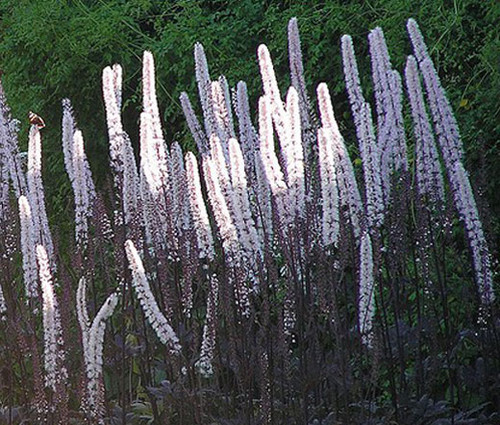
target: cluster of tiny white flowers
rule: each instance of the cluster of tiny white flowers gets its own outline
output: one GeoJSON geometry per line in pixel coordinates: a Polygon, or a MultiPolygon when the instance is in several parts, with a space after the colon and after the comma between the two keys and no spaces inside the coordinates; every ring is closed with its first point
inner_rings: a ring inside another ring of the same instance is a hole
{"type": "Polygon", "coordinates": [[[89,164],[85,153],[83,137],[81,131],[77,129],[72,107],[69,99],[63,99],[62,104],[63,108],[62,133],[62,139],[65,167],[71,182],[74,194],[75,202],[75,238],[78,246],[85,247],[87,242],[88,226],[88,221],[92,213],[92,203],[96,196],[96,193],[89,164]]]}
{"type": "Polygon", "coordinates": [[[205,154],[208,148],[208,142],[198,119],[195,114],[187,93],[182,92],[179,98],[187,124],[194,139],[198,149],[201,154],[205,154]]]}
{"type": "Polygon", "coordinates": [[[197,160],[195,156],[192,152],[188,152],[185,157],[189,203],[195,229],[200,258],[207,258],[210,260],[214,259],[215,253],[211,227],[205,202],[203,198],[197,160]]]}
{"type": "Polygon", "coordinates": [[[91,417],[101,423],[104,406],[103,405],[103,396],[104,391],[102,383],[103,363],[103,347],[106,324],[107,319],[111,317],[118,302],[118,294],[114,293],[109,296],[99,310],[92,323],[88,315],[86,296],[86,281],[83,276],[79,282],[76,297],[77,316],[82,334],[82,342],[84,359],[87,381],[87,390],[83,408],[91,417]]]}
{"type": "Polygon", "coordinates": [[[416,143],[416,177],[417,189],[422,195],[426,195],[437,201],[444,201],[444,183],[438,154],[432,130],[426,110],[419,78],[416,59],[412,56],[408,56],[405,73],[406,82],[412,113],[416,143]]]}
{"type": "Polygon", "coordinates": [[[351,36],[344,35],[341,40],[343,64],[347,91],[353,114],[362,162],[366,197],[366,210],[368,223],[371,228],[377,228],[381,226],[384,216],[384,205],[380,165],[380,149],[376,142],[374,131],[370,105],[366,102],[362,92],[358,70],[351,36]]]}
{"type": "Polygon", "coordinates": [[[51,233],[49,227],[45,204],[45,199],[41,169],[41,154],[42,154],[40,130],[37,125],[31,125],[29,133],[28,152],[28,168],[26,176],[27,177],[28,197],[33,215],[32,215],[34,234],[37,242],[42,244],[46,247],[48,255],[52,265],[54,265],[53,258],[54,248],[51,233]]]}
{"type": "Polygon", "coordinates": [[[262,96],[259,100],[259,127],[260,149],[261,162],[270,188],[276,203],[278,214],[284,225],[289,223],[291,216],[285,197],[288,188],[287,187],[284,176],[274,149],[274,143],[272,119],[270,102],[268,96],[262,96]]]}
{"type": "Polygon", "coordinates": [[[322,213],[322,241],[324,246],[337,245],[339,234],[339,210],[338,206],[339,200],[335,162],[333,140],[331,131],[321,127],[318,131],[319,160],[321,191],[322,213]]]}
{"type": "Polygon", "coordinates": [[[129,263],[129,267],[132,273],[132,283],[142,308],[148,321],[162,343],[169,347],[172,353],[178,353],[181,348],[179,341],[174,331],[166,318],[160,309],[151,291],[144,267],[142,261],[136,248],[131,240],[125,241],[125,250],[129,263]]]}
{"type": "MultiPolygon", "coordinates": [[[[305,107],[300,106],[300,99],[295,86],[290,86],[285,105],[281,98],[271,58],[266,45],[260,45],[258,49],[258,57],[264,92],[264,97],[268,100],[259,102],[259,132],[264,131],[267,138],[271,141],[273,129],[261,121],[261,113],[269,114],[277,134],[281,150],[281,156],[284,170],[279,172],[284,174],[284,180],[287,188],[280,197],[286,198],[285,204],[288,204],[287,222],[292,222],[296,215],[303,216],[305,206],[305,184],[304,149],[303,145],[301,112],[305,107]]],[[[270,145],[266,143],[268,148],[265,155],[277,156],[273,149],[269,150],[270,145]]],[[[274,172],[267,178],[280,176],[274,172]]],[[[263,155],[262,150],[262,133],[261,138],[261,155],[263,155]]],[[[276,183],[268,182],[272,186],[276,183]]],[[[269,172],[266,166],[266,174],[269,172]]],[[[265,166],[267,161],[263,160],[265,166]]],[[[268,119],[263,117],[264,121],[268,119]]]]}
{"type": "Polygon", "coordinates": [[[57,384],[65,384],[67,377],[67,372],[64,364],[64,352],[63,348],[64,344],[59,310],[57,301],[54,293],[53,282],[47,253],[45,249],[42,245],[36,245],[36,254],[38,265],[39,277],[42,291],[43,307],[44,348],[45,381],[45,385],[50,388],[55,392],[57,384]]]}
{"type": "Polygon", "coordinates": [[[291,83],[297,92],[299,100],[300,116],[302,132],[302,142],[304,157],[309,154],[312,143],[313,133],[308,130],[312,128],[313,117],[311,111],[311,103],[307,91],[305,81],[300,38],[297,18],[293,18],[289,20],[288,29],[288,46],[291,83]]]}
{"type": "Polygon", "coordinates": [[[363,211],[360,193],[358,187],[354,172],[354,169],[342,136],[340,132],[335,118],[328,88],[325,83],[320,83],[317,88],[318,100],[318,104],[325,137],[331,137],[332,142],[337,174],[340,204],[347,207],[354,235],[358,238],[360,234],[360,229],[363,216],[363,211]]]}
{"type": "Polygon", "coordinates": [[[74,181],[73,164],[72,160],[73,156],[73,138],[76,126],[76,124],[73,109],[70,100],[66,98],[62,100],[62,107],[63,111],[62,118],[62,146],[63,150],[64,160],[65,167],[69,177],[70,181],[74,181]]]}
{"type": "Polygon", "coordinates": [[[77,244],[81,246],[85,246],[87,241],[88,229],[88,220],[92,213],[92,202],[95,196],[95,191],[89,166],[85,155],[83,138],[80,130],[75,130],[73,140],[73,170],[74,174],[73,187],[75,199],[75,232],[77,244]]]}
{"type": "MultiPolygon", "coordinates": [[[[211,82],[211,96],[212,106],[216,127],[216,135],[222,140],[227,140],[235,137],[234,126],[230,102],[229,105],[226,95],[227,80],[221,77],[219,80],[211,82]],[[226,84],[226,87],[222,86],[226,84]]],[[[226,145],[224,153],[227,161],[228,157],[227,146],[226,145]]]]}
{"type": "Polygon", "coordinates": [[[17,135],[19,127],[19,121],[11,117],[11,112],[6,100],[3,88],[0,80],[0,139],[2,142],[0,145],[0,155],[2,159],[2,173],[5,172],[9,176],[17,198],[23,194],[26,194],[26,180],[25,175],[22,169],[21,158],[19,151],[17,135]]]}
{"type": "Polygon", "coordinates": [[[375,294],[374,269],[372,247],[370,236],[366,230],[361,237],[360,250],[359,281],[358,319],[360,332],[362,337],[363,343],[369,347],[371,346],[373,337],[373,320],[375,309],[375,294]]]}
{"type": "Polygon", "coordinates": [[[368,36],[372,66],[372,72],[377,114],[377,140],[380,147],[380,170],[384,191],[384,198],[387,205],[389,201],[390,177],[393,171],[408,170],[406,140],[402,116],[402,89],[401,80],[398,72],[392,69],[386,41],[382,29],[377,26],[368,36]]]}
{"type": "Polygon", "coordinates": [[[205,322],[203,329],[202,343],[200,353],[200,358],[195,365],[203,376],[208,377],[213,374],[213,362],[216,340],[217,308],[218,304],[219,282],[216,275],[212,275],[209,279],[210,283],[207,304],[207,308],[205,322]]]}
{"type": "Polygon", "coordinates": [[[171,161],[169,153],[165,146],[163,139],[154,137],[154,127],[151,115],[146,112],[141,112],[140,152],[141,180],[140,184],[143,197],[146,201],[143,207],[146,226],[150,237],[161,238],[161,244],[167,246],[171,254],[177,256],[178,242],[177,233],[175,227],[173,213],[173,195],[170,190],[172,186],[169,177],[169,170],[171,161]]]}
{"type": "Polygon", "coordinates": [[[463,149],[457,123],[433,63],[429,55],[422,35],[417,24],[413,19],[409,19],[407,26],[414,51],[423,79],[426,90],[428,103],[435,125],[435,131],[441,150],[443,161],[447,171],[456,207],[465,227],[471,248],[473,261],[479,293],[482,303],[486,305],[494,301],[494,294],[492,286],[492,273],[490,255],[471,186],[469,178],[462,161],[463,149]]]}
{"type": "Polygon", "coordinates": [[[35,252],[35,248],[37,241],[34,232],[32,214],[28,199],[23,195],[18,198],[20,221],[21,238],[20,238],[23,261],[23,269],[26,297],[31,298],[38,296],[38,287],[37,266],[35,252]]]}
{"type": "Polygon", "coordinates": [[[4,295],[2,286],[0,284],[0,317],[3,319],[4,314],[7,312],[7,307],[4,295]]]}
{"type": "Polygon", "coordinates": [[[231,167],[231,178],[233,191],[233,209],[237,218],[236,222],[241,245],[247,254],[252,266],[255,266],[254,261],[262,258],[262,244],[253,218],[251,212],[249,196],[247,188],[247,182],[244,167],[243,156],[239,144],[235,138],[229,139],[229,152],[231,167]]]}
{"type": "Polygon", "coordinates": [[[206,56],[203,47],[200,43],[196,43],[194,48],[195,66],[195,73],[204,119],[205,131],[207,136],[216,135],[217,133],[216,128],[216,121],[212,107],[211,82],[206,56]]]}
{"type": "Polygon", "coordinates": [[[295,208],[295,212],[299,217],[303,217],[305,210],[305,176],[304,153],[303,144],[302,129],[301,117],[300,98],[295,88],[291,86],[288,91],[286,101],[286,109],[288,114],[290,125],[290,141],[289,146],[290,154],[287,156],[291,159],[287,163],[287,182],[291,192],[291,197],[294,203],[295,208]]]}
{"type": "Polygon", "coordinates": [[[121,105],[122,70],[118,64],[111,67],[106,67],[103,71],[102,82],[103,92],[103,96],[105,104],[109,143],[110,159],[111,165],[115,173],[115,185],[121,192],[124,214],[125,223],[132,223],[142,219],[141,204],[141,195],[136,163],[130,139],[128,135],[123,128],[120,111],[121,105]]]}

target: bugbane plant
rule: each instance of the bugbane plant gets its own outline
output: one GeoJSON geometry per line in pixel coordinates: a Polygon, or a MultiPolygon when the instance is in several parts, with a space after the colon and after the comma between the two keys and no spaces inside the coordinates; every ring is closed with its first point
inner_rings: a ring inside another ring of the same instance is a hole
{"type": "Polygon", "coordinates": [[[464,223],[470,246],[481,300],[483,304],[487,305],[492,303],[494,299],[490,253],[485,238],[470,181],[462,163],[463,149],[457,123],[448,100],[442,87],[437,73],[417,24],[415,20],[409,18],[407,28],[413,45],[415,56],[419,65],[426,90],[429,108],[431,112],[436,129],[437,140],[440,146],[443,160],[447,173],[457,210],[464,223]]]}
{"type": "Polygon", "coordinates": [[[147,420],[153,423],[386,423],[417,423],[421,418],[406,417],[410,404],[423,405],[433,419],[458,423],[467,417],[468,400],[480,398],[484,403],[469,415],[487,415],[491,399],[464,378],[487,369],[495,377],[492,343],[497,331],[492,262],[459,135],[458,126],[416,22],[407,23],[415,55],[408,57],[405,72],[405,90],[381,28],[375,28],[367,35],[371,70],[358,66],[352,37],[345,35],[340,39],[346,94],[320,83],[313,92],[308,86],[297,18],[288,24],[288,48],[291,85],[284,91],[269,48],[261,44],[255,52],[263,87],[259,94],[248,92],[247,83],[211,75],[204,46],[194,45],[194,72],[198,101],[182,92],[179,101],[198,152],[183,151],[182,143],[165,139],[153,53],[145,51],[142,58],[142,100],[138,135],[125,133],[121,110],[129,101],[122,99],[123,71],[119,64],[104,68],[101,78],[108,135],[112,188],[94,184],[85,143],[69,99],[62,101],[62,152],[74,199],[75,238],[56,237],[57,225],[49,229],[42,173],[41,125],[30,126],[27,173],[21,167],[14,120],[0,90],[0,232],[5,238],[0,287],[0,328],[13,342],[15,357],[1,356],[0,371],[9,385],[0,382],[0,396],[20,377],[27,389],[0,399],[0,403],[20,403],[40,416],[34,423],[69,423],[69,418],[103,424],[147,420]],[[470,245],[471,265],[461,250],[461,225],[452,216],[455,207],[470,245]],[[472,272],[476,278],[477,301],[456,305],[464,297],[473,298],[472,272]],[[448,396],[452,410],[430,402],[448,396]],[[467,350],[467,364],[458,364],[460,350],[467,350]],[[364,72],[371,77],[373,91],[364,87],[364,72]],[[62,388],[68,388],[71,403],[63,403],[62,388]],[[78,324],[81,338],[74,338],[73,325],[78,324]],[[38,365],[38,351],[43,348],[43,366],[38,365]],[[70,249],[58,251],[60,238],[70,249]],[[353,134],[342,131],[353,124],[353,134]]]}
{"type": "Polygon", "coordinates": [[[45,385],[50,388],[55,392],[60,390],[57,386],[66,384],[67,376],[67,372],[64,363],[65,355],[59,306],[55,296],[53,282],[47,253],[43,245],[36,245],[36,255],[38,266],[38,271],[42,293],[43,305],[44,351],[45,379],[45,385]]]}
{"type": "Polygon", "coordinates": [[[3,290],[0,286],[0,316],[3,320],[3,317],[7,310],[5,299],[5,297],[3,293],[3,290]]]}
{"type": "Polygon", "coordinates": [[[2,141],[1,148],[1,159],[2,174],[4,187],[8,187],[11,182],[16,198],[26,193],[26,176],[23,172],[17,136],[19,121],[12,118],[10,109],[6,101],[3,86],[0,81],[0,137],[2,141]]]}
{"type": "Polygon", "coordinates": [[[76,122],[73,114],[73,110],[69,99],[63,99],[62,104],[63,111],[62,130],[62,139],[65,167],[71,182],[73,190],[75,203],[75,239],[78,246],[84,249],[87,243],[88,235],[89,220],[92,214],[92,205],[95,200],[96,194],[95,187],[89,165],[84,148],[84,142],[82,132],[76,128],[76,122]]]}
{"type": "Polygon", "coordinates": [[[35,248],[37,241],[35,236],[31,208],[28,200],[23,194],[19,199],[18,203],[19,205],[21,240],[21,247],[23,258],[23,274],[25,286],[25,292],[28,297],[36,297],[38,293],[37,270],[35,248]]]}
{"type": "Polygon", "coordinates": [[[86,280],[83,276],[79,281],[76,296],[76,305],[78,321],[80,326],[82,343],[83,355],[87,382],[86,393],[82,401],[82,407],[91,420],[97,421],[103,424],[104,406],[103,362],[104,337],[106,326],[106,320],[110,318],[118,302],[118,294],[114,293],[109,296],[101,307],[92,321],[90,320],[87,308],[87,300],[86,293],[87,289],[86,280]]]}
{"type": "Polygon", "coordinates": [[[40,129],[36,123],[30,126],[28,149],[28,168],[26,173],[27,187],[27,195],[34,214],[32,215],[34,236],[36,243],[40,243],[47,247],[47,253],[53,261],[54,249],[51,233],[49,228],[45,202],[45,195],[43,185],[41,170],[41,165],[42,155],[41,151],[42,147],[40,129]]]}
{"type": "Polygon", "coordinates": [[[144,311],[148,321],[156,333],[158,337],[163,344],[168,345],[173,353],[179,352],[180,348],[176,334],[161,311],[150,289],[142,261],[132,241],[128,239],[125,244],[125,248],[132,273],[133,284],[138,298],[144,311]]]}

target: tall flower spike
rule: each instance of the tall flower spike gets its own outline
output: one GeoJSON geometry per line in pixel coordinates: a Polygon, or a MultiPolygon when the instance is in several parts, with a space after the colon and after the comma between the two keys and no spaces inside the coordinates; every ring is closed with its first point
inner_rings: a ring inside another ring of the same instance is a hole
{"type": "Polygon", "coordinates": [[[187,93],[182,92],[179,98],[180,100],[184,115],[190,131],[195,141],[198,150],[201,155],[205,155],[208,150],[208,141],[206,136],[202,129],[199,121],[195,114],[187,93]]]}
{"type": "Polygon", "coordinates": [[[158,105],[156,96],[154,59],[152,53],[146,50],[143,54],[143,73],[142,77],[143,97],[143,110],[150,115],[152,123],[154,138],[163,139],[161,124],[158,105]]]}
{"type": "Polygon", "coordinates": [[[301,105],[301,113],[304,106],[307,113],[310,109],[310,103],[307,95],[305,83],[303,64],[301,46],[297,18],[290,18],[288,25],[288,41],[289,59],[292,85],[297,91],[301,105]]]}
{"type": "Polygon", "coordinates": [[[491,259],[487,243],[484,234],[469,178],[461,160],[454,165],[454,169],[450,173],[450,181],[456,206],[460,216],[464,223],[472,253],[473,262],[480,299],[483,305],[489,305],[494,301],[495,297],[493,289],[493,275],[491,267],[491,259]]]}
{"type": "MultiPolygon", "coordinates": [[[[280,174],[285,174],[284,178],[288,183],[288,172],[295,162],[295,147],[292,141],[293,139],[291,132],[298,129],[300,125],[297,120],[292,127],[291,119],[297,116],[291,117],[285,107],[280,95],[279,89],[269,51],[265,45],[258,46],[258,58],[264,92],[265,101],[259,101],[259,133],[268,126],[261,127],[261,111],[265,111],[270,117],[276,131],[281,149],[281,155],[284,165],[283,171],[281,171],[273,145],[269,144],[273,136],[272,124],[269,131],[266,130],[269,140],[264,142],[262,140],[262,134],[260,134],[261,140],[260,146],[262,159],[273,194],[276,194],[276,186],[269,178],[276,179],[280,174]],[[264,153],[262,150],[263,146],[268,146],[264,153]],[[267,174],[270,170],[272,174],[267,174]],[[266,102],[266,106],[262,105],[266,102]],[[280,169],[279,173],[276,172],[280,169]]],[[[292,223],[295,216],[295,204],[293,190],[289,192],[287,186],[285,192],[280,195],[280,199],[276,201],[278,209],[278,214],[281,220],[288,224],[292,223]]]]}
{"type": "Polygon", "coordinates": [[[332,132],[324,128],[318,129],[319,162],[321,185],[322,219],[322,240],[325,247],[331,245],[337,246],[339,231],[339,210],[338,203],[339,203],[336,171],[335,167],[334,148],[332,132]]]}
{"type": "Polygon", "coordinates": [[[231,95],[227,78],[222,74],[218,79],[219,86],[221,87],[224,100],[225,104],[225,109],[227,116],[224,122],[226,130],[230,137],[236,138],[236,134],[234,128],[234,124],[232,108],[231,95]]]}
{"type": "Polygon", "coordinates": [[[35,248],[37,241],[34,231],[34,228],[31,210],[28,199],[24,195],[19,197],[18,203],[19,205],[21,240],[21,247],[23,258],[23,268],[25,287],[25,293],[28,298],[35,298],[38,294],[38,289],[37,266],[35,254],[35,248]]]}
{"type": "Polygon", "coordinates": [[[121,65],[117,64],[115,64],[110,68],[112,69],[113,81],[112,81],[115,97],[116,104],[119,110],[120,108],[121,110],[122,102],[122,69],[121,65]]]}
{"type": "Polygon", "coordinates": [[[417,189],[420,194],[427,196],[435,202],[444,202],[444,185],[439,158],[434,138],[427,114],[419,78],[416,59],[412,56],[408,56],[405,72],[407,89],[412,113],[414,133],[416,142],[415,150],[416,152],[416,179],[417,189]]]}
{"type": "Polygon", "coordinates": [[[229,113],[224,95],[224,90],[219,81],[213,81],[210,85],[212,104],[213,113],[215,120],[215,134],[210,136],[211,138],[215,136],[219,139],[223,150],[226,163],[229,163],[228,141],[232,134],[234,134],[233,124],[229,120],[229,113]]]}
{"type": "Polygon", "coordinates": [[[262,157],[257,150],[254,158],[256,185],[255,183],[256,205],[257,209],[259,232],[262,236],[262,240],[267,243],[272,240],[274,231],[273,226],[273,216],[270,183],[268,182],[262,157]]]}
{"type": "Polygon", "coordinates": [[[73,163],[72,164],[73,152],[73,140],[74,133],[76,129],[76,125],[73,110],[71,103],[69,99],[66,98],[62,100],[63,117],[62,115],[62,146],[63,150],[65,167],[71,182],[74,180],[73,163]]]}
{"type": "Polygon", "coordinates": [[[178,238],[178,257],[184,259],[182,267],[184,272],[181,281],[181,289],[183,310],[187,317],[190,317],[193,304],[193,291],[192,280],[196,262],[187,259],[194,259],[192,254],[193,248],[192,229],[193,229],[191,212],[189,206],[186,172],[182,150],[178,142],[173,142],[170,147],[171,169],[171,176],[175,177],[170,180],[172,191],[172,209],[173,222],[178,238]]]}
{"type": "Polygon", "coordinates": [[[87,361],[88,352],[87,347],[90,328],[91,324],[87,309],[86,290],[86,280],[83,276],[79,281],[76,296],[76,304],[77,316],[80,327],[82,334],[82,338],[84,354],[87,364],[88,360],[87,361]]]}
{"type": "Polygon", "coordinates": [[[286,202],[285,197],[288,189],[278,159],[274,150],[273,124],[272,123],[269,99],[265,96],[261,96],[259,100],[259,124],[260,154],[262,159],[262,163],[269,186],[276,201],[278,216],[283,224],[287,225],[290,221],[291,215],[289,211],[290,206],[286,202]]]}
{"type": "Polygon", "coordinates": [[[120,106],[117,100],[117,87],[121,87],[121,68],[119,65],[115,67],[106,67],[103,71],[103,94],[106,111],[106,116],[110,148],[110,163],[116,174],[121,172],[123,168],[121,157],[122,153],[122,146],[124,142],[123,131],[120,114],[120,106]]]}
{"type": "Polygon", "coordinates": [[[88,220],[92,214],[92,203],[96,195],[91,173],[84,150],[84,144],[82,134],[80,130],[75,130],[73,140],[73,155],[72,166],[74,177],[72,182],[75,199],[75,237],[78,246],[85,247],[87,243],[88,231],[88,220]]]}
{"type": "Polygon", "coordinates": [[[233,198],[232,203],[233,215],[237,217],[236,226],[238,230],[240,243],[249,257],[250,264],[255,265],[255,262],[261,259],[262,255],[262,242],[259,237],[254,220],[251,214],[249,195],[247,185],[247,181],[245,173],[243,156],[239,144],[236,139],[229,139],[229,152],[231,164],[231,177],[233,189],[233,198]]]}
{"type": "Polygon", "coordinates": [[[375,311],[375,296],[374,292],[375,288],[372,246],[371,240],[369,234],[365,231],[361,237],[360,250],[359,283],[358,317],[359,327],[363,343],[369,347],[372,347],[373,337],[373,319],[375,311]]]}
{"type": "Polygon", "coordinates": [[[378,228],[382,225],[384,218],[384,204],[382,188],[382,181],[381,172],[379,164],[380,153],[375,138],[374,129],[372,123],[371,109],[369,103],[365,102],[362,108],[361,114],[363,117],[360,122],[361,128],[358,129],[360,140],[360,152],[362,160],[364,180],[365,181],[366,207],[368,225],[372,228],[378,228]]]}
{"type": "Polygon", "coordinates": [[[280,143],[286,143],[289,137],[288,130],[290,126],[283,102],[281,98],[279,89],[275,74],[273,65],[269,51],[266,46],[262,44],[258,48],[258,58],[262,81],[264,92],[269,104],[268,109],[275,125],[275,127],[280,143]]]}
{"type": "Polygon", "coordinates": [[[355,120],[356,128],[358,126],[356,120],[359,120],[361,112],[365,99],[362,92],[359,74],[355,56],[354,48],[351,36],[347,35],[343,35],[341,39],[341,49],[347,92],[355,120]]]}
{"type": "Polygon", "coordinates": [[[14,188],[15,194],[17,198],[22,195],[26,195],[26,179],[21,164],[19,153],[18,141],[17,136],[19,121],[12,119],[10,109],[6,101],[5,94],[0,80],[0,139],[2,142],[0,145],[0,156],[2,162],[2,166],[7,169],[14,188]]]}
{"type": "MultiPolygon", "coordinates": [[[[224,195],[216,164],[211,158],[207,157],[203,161],[202,166],[209,199],[222,243],[227,266],[237,273],[244,264],[244,257],[238,236],[238,232],[236,223],[241,223],[241,214],[234,214],[234,206],[232,212],[224,195]]],[[[243,316],[248,318],[250,311],[249,289],[244,280],[237,275],[234,284],[235,299],[239,311],[243,316]]],[[[228,198],[231,199],[231,206],[235,204],[232,198],[233,190],[229,189],[227,193],[228,198]]]]}
{"type": "Polygon", "coordinates": [[[38,243],[42,243],[46,248],[50,259],[53,260],[53,256],[54,250],[51,233],[48,224],[48,220],[46,212],[44,191],[41,168],[41,141],[40,130],[36,124],[31,126],[29,134],[28,157],[28,169],[27,173],[28,195],[29,200],[32,211],[34,234],[38,243]]]}
{"type": "Polygon", "coordinates": [[[207,157],[203,161],[202,166],[209,199],[225,252],[231,263],[236,259],[235,255],[238,250],[238,233],[222,190],[216,167],[212,159],[207,157]]]}
{"type": "Polygon", "coordinates": [[[254,162],[255,151],[258,145],[258,135],[252,123],[251,118],[248,96],[246,83],[240,80],[237,85],[235,103],[236,115],[238,119],[239,137],[247,171],[250,178],[252,175],[252,166],[254,162]]]}
{"type": "Polygon", "coordinates": [[[463,150],[457,123],[448,100],[442,87],[437,73],[417,24],[414,19],[409,19],[407,26],[426,89],[428,103],[435,125],[435,131],[441,150],[442,156],[448,175],[455,203],[460,216],[464,223],[472,253],[477,285],[478,285],[481,302],[486,305],[491,303],[494,299],[490,253],[485,238],[469,179],[462,162],[463,150]]]}
{"type": "Polygon", "coordinates": [[[168,164],[166,158],[166,153],[164,145],[158,145],[154,135],[153,122],[149,113],[143,112],[140,117],[140,165],[143,175],[146,179],[150,191],[154,198],[160,196],[160,192],[164,189],[163,185],[166,181],[168,174],[168,164]],[[163,150],[162,154],[158,156],[156,149],[157,147],[163,150]]]}
{"type": "Polygon", "coordinates": [[[87,377],[87,396],[86,403],[83,407],[88,413],[92,420],[96,421],[99,425],[104,424],[103,418],[104,414],[104,387],[102,379],[104,338],[107,319],[111,317],[118,302],[118,294],[114,293],[109,296],[101,307],[88,330],[87,341],[84,341],[84,348],[86,345],[86,355],[84,355],[87,377]]]}
{"type": "Polygon", "coordinates": [[[207,302],[207,307],[201,347],[200,359],[197,361],[196,366],[204,377],[209,377],[214,373],[213,368],[213,360],[215,352],[218,308],[219,281],[216,275],[212,275],[209,279],[209,290],[207,302]]]}
{"type": "Polygon", "coordinates": [[[175,229],[173,213],[173,206],[169,168],[170,159],[163,140],[154,138],[152,122],[149,114],[144,111],[141,115],[140,145],[141,171],[141,185],[146,202],[144,206],[145,216],[148,234],[161,244],[163,248],[167,246],[172,256],[177,256],[177,233],[175,229]]]}
{"type": "Polygon", "coordinates": [[[259,137],[251,119],[249,103],[246,82],[240,81],[237,85],[235,100],[235,108],[239,126],[239,140],[244,159],[244,164],[247,177],[249,184],[249,190],[254,201],[251,203],[252,213],[256,218],[256,224],[262,240],[264,240],[264,226],[268,232],[272,234],[270,195],[268,186],[264,176],[260,156],[258,155],[259,141],[259,137]]]}
{"type": "Polygon", "coordinates": [[[105,105],[108,131],[111,166],[114,172],[115,185],[120,192],[122,200],[125,223],[132,224],[136,227],[139,226],[143,219],[141,206],[139,180],[136,163],[133,150],[129,136],[124,130],[121,119],[121,103],[122,71],[120,65],[115,65],[112,67],[106,67],[103,71],[103,94],[105,105]]]}
{"type": "Polygon", "coordinates": [[[286,103],[286,107],[289,118],[290,126],[290,142],[288,146],[290,152],[284,156],[290,158],[287,162],[287,180],[288,186],[291,191],[295,209],[295,213],[300,217],[304,217],[305,211],[305,171],[304,152],[301,127],[301,113],[299,103],[299,96],[295,88],[291,86],[287,94],[286,103]]]}
{"type": "Polygon", "coordinates": [[[302,133],[302,143],[304,154],[307,156],[311,148],[310,144],[312,141],[308,134],[312,134],[311,130],[313,121],[311,103],[307,91],[305,81],[301,46],[297,20],[295,17],[290,19],[288,26],[288,44],[289,60],[291,75],[291,83],[298,93],[300,113],[302,133]]]}
{"type": "Polygon", "coordinates": [[[7,308],[4,295],[3,292],[2,286],[0,284],[0,318],[4,318],[3,317],[7,310],[7,308]]]}
{"type": "Polygon", "coordinates": [[[230,170],[231,164],[229,160],[229,154],[227,151],[227,157],[219,137],[212,135],[210,138],[210,158],[213,163],[214,164],[217,178],[220,184],[221,190],[228,205],[231,203],[232,193],[232,185],[230,175],[230,170]]]}
{"type": "Polygon", "coordinates": [[[332,137],[332,142],[334,149],[334,156],[337,167],[337,177],[339,192],[340,202],[342,206],[347,206],[350,220],[357,241],[360,234],[360,228],[363,221],[363,212],[360,194],[356,180],[352,163],[349,158],[349,156],[335,118],[328,88],[325,83],[320,83],[317,88],[318,104],[323,128],[332,135],[325,134],[326,137],[332,137]]]}
{"type": "Polygon", "coordinates": [[[197,239],[199,253],[199,257],[213,260],[215,254],[214,249],[214,245],[210,223],[205,203],[203,198],[200,179],[197,162],[196,158],[192,152],[188,152],[185,157],[189,203],[197,239]]]}
{"type": "Polygon", "coordinates": [[[363,167],[363,172],[365,184],[367,217],[370,228],[377,228],[381,225],[383,220],[384,206],[380,165],[380,155],[378,147],[376,143],[370,107],[363,95],[360,82],[358,69],[351,37],[345,34],[341,40],[342,54],[347,93],[349,98],[354,119],[359,146],[363,167]]]}
{"type": "Polygon", "coordinates": [[[402,170],[404,171],[408,171],[407,143],[404,125],[402,104],[403,98],[403,88],[401,75],[398,71],[392,70],[390,75],[391,93],[393,99],[395,120],[394,126],[395,131],[398,135],[398,143],[396,143],[394,155],[395,167],[396,171],[402,170]]]}
{"type": "Polygon", "coordinates": [[[143,212],[141,206],[141,197],[139,177],[135,158],[132,146],[129,137],[125,134],[125,142],[123,146],[123,155],[122,153],[124,171],[123,176],[123,190],[122,194],[125,223],[129,224],[133,224],[138,226],[142,224],[143,216],[143,212]]]}
{"type": "Polygon", "coordinates": [[[406,140],[402,118],[401,85],[399,74],[392,69],[389,54],[384,35],[381,28],[376,28],[368,35],[372,68],[372,75],[375,97],[377,117],[377,141],[380,151],[380,166],[384,195],[387,203],[390,193],[390,178],[393,171],[407,170],[406,140]]]}
{"type": "Polygon", "coordinates": [[[196,43],[194,48],[195,66],[195,71],[199,94],[201,104],[204,118],[205,132],[209,138],[212,134],[216,134],[216,123],[213,108],[213,104],[211,94],[211,81],[206,56],[203,47],[200,43],[196,43]]]}
{"type": "Polygon", "coordinates": [[[434,65],[430,57],[424,40],[417,23],[414,19],[409,19],[407,25],[408,32],[413,46],[415,55],[421,71],[428,98],[428,103],[436,128],[436,133],[443,152],[443,157],[448,157],[451,165],[462,159],[463,155],[463,149],[458,127],[457,123],[434,65]]]}
{"type": "Polygon", "coordinates": [[[219,81],[213,81],[211,84],[211,95],[213,111],[216,125],[216,133],[222,145],[226,162],[229,162],[228,143],[229,138],[233,137],[234,133],[232,118],[228,109],[226,99],[224,94],[224,90],[219,81]]]}
{"type": "Polygon", "coordinates": [[[172,166],[172,175],[171,182],[173,198],[174,212],[173,210],[174,219],[179,235],[182,234],[191,227],[191,218],[187,190],[187,180],[183,154],[181,146],[178,142],[172,142],[170,149],[170,155],[172,166]]]}
{"type": "Polygon", "coordinates": [[[64,385],[67,378],[67,372],[64,363],[64,344],[59,310],[57,301],[54,293],[53,282],[46,250],[42,245],[36,245],[36,255],[38,264],[39,276],[42,290],[43,306],[44,349],[44,361],[46,374],[45,379],[45,385],[50,388],[55,392],[59,384],[64,385]]]}
{"type": "Polygon", "coordinates": [[[169,347],[170,351],[175,354],[179,352],[181,348],[179,341],[174,331],[166,318],[160,309],[151,291],[144,267],[141,259],[132,241],[128,239],[125,243],[125,249],[132,275],[132,283],[142,308],[148,321],[158,337],[163,344],[169,347]]]}

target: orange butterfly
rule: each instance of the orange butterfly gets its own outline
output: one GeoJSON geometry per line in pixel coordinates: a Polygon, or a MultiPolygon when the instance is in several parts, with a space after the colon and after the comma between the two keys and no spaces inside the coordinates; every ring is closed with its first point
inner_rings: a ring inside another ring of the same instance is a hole
{"type": "Polygon", "coordinates": [[[30,111],[28,116],[30,124],[35,125],[39,128],[37,129],[41,129],[45,127],[45,123],[43,119],[38,115],[30,111]]]}

